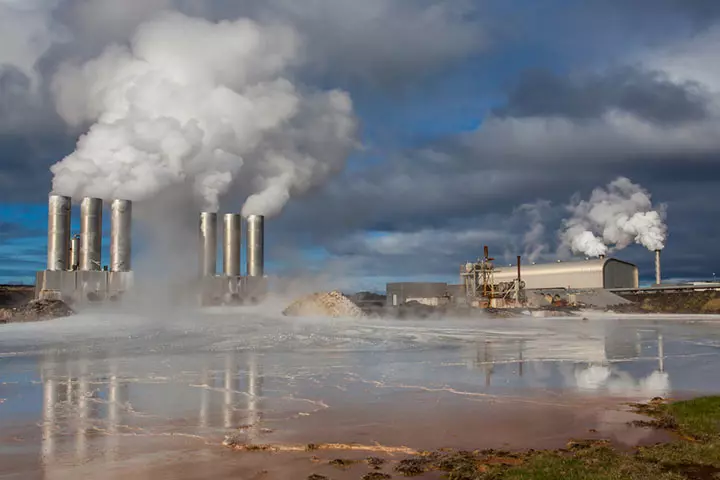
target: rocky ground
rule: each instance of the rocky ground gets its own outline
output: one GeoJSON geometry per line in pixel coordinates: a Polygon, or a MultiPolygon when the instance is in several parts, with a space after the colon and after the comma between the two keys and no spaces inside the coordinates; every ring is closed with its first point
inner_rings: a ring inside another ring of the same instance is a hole
{"type": "Polygon", "coordinates": [[[59,300],[33,300],[23,305],[11,308],[0,308],[0,324],[42,321],[65,317],[73,315],[74,311],[66,304],[59,300]]]}
{"type": "Polygon", "coordinates": [[[0,285],[0,308],[10,308],[19,306],[27,303],[33,299],[35,290],[34,286],[16,285],[0,285]]]}
{"type": "Polygon", "coordinates": [[[51,301],[36,301],[33,299],[34,295],[34,286],[24,286],[4,285],[0,287],[0,324],[26,322],[41,321],[64,317],[74,314],[73,310],[63,302],[55,300],[51,301]]]}
{"type": "Polygon", "coordinates": [[[720,292],[710,291],[698,291],[694,292],[671,292],[659,294],[631,295],[624,295],[622,296],[633,303],[613,306],[611,309],[616,312],[623,313],[670,313],[693,314],[716,314],[720,313],[720,292]]]}

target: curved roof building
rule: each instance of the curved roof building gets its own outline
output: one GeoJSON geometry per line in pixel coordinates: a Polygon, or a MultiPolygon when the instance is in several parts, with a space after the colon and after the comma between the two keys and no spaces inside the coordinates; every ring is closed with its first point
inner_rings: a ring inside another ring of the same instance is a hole
{"type": "MultiPolygon", "coordinates": [[[[638,268],[634,264],[611,258],[529,265],[521,265],[521,278],[525,283],[526,289],[542,289],[557,288],[580,289],[592,289],[601,288],[605,289],[638,288],[639,283],[638,268]]],[[[506,267],[496,267],[494,274],[495,283],[513,281],[517,276],[517,265],[506,267]]]]}

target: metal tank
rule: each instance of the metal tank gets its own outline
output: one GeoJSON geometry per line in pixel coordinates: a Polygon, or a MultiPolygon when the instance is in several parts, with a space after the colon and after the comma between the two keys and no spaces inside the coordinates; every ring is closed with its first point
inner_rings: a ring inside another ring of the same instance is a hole
{"type": "Polygon", "coordinates": [[[216,274],[217,248],[217,213],[211,212],[202,212],[200,215],[200,243],[201,247],[200,256],[200,272],[202,277],[213,276],[216,274]]]}
{"type": "Polygon", "coordinates": [[[224,219],[223,265],[223,271],[226,276],[231,277],[236,277],[240,276],[241,252],[241,243],[242,217],[238,214],[225,214],[224,219]]]}
{"type": "Polygon", "coordinates": [[[70,258],[70,262],[69,269],[74,271],[79,268],[80,250],[80,235],[74,235],[71,239],[70,258]]]}
{"type": "Polygon", "coordinates": [[[79,269],[82,271],[98,271],[102,270],[102,256],[101,252],[102,246],[102,211],[103,203],[101,199],[87,197],[82,200],[81,205],[80,257],[79,269]]]}
{"type": "Polygon", "coordinates": [[[131,271],[131,267],[132,235],[131,231],[132,221],[132,203],[127,200],[116,199],[111,204],[110,265],[111,272],[127,272],[131,271]]]}
{"type": "Polygon", "coordinates": [[[258,215],[251,215],[247,217],[247,250],[246,254],[247,268],[247,276],[252,277],[264,277],[264,216],[258,215]]]}
{"type": "Polygon", "coordinates": [[[70,269],[70,243],[71,221],[71,198],[57,195],[50,195],[48,206],[48,238],[47,261],[47,269],[50,271],[62,271],[70,269]]]}

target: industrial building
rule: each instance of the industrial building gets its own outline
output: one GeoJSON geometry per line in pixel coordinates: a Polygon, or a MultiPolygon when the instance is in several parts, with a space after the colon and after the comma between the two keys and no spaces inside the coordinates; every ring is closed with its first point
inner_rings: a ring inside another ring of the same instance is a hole
{"type": "Polygon", "coordinates": [[[386,287],[387,301],[387,306],[397,306],[411,302],[417,302],[425,305],[436,306],[447,304],[450,300],[447,283],[413,282],[406,282],[404,283],[388,283],[386,287]]]}
{"type": "MultiPolygon", "coordinates": [[[[83,198],[80,207],[80,233],[73,236],[71,230],[72,200],[66,196],[49,195],[47,269],[36,273],[35,299],[60,299],[70,303],[80,303],[119,299],[133,287],[133,274],[131,262],[132,250],[132,202],[125,200],[112,200],[111,205],[110,257],[108,266],[102,265],[102,228],[103,200],[95,198],[83,198]]],[[[224,214],[224,222],[222,274],[217,275],[218,214],[214,212],[201,212],[199,228],[199,266],[197,290],[202,304],[257,302],[267,293],[267,283],[264,273],[264,217],[256,215],[247,217],[246,276],[241,276],[242,218],[239,214],[224,214]]]]}
{"type": "MultiPolygon", "coordinates": [[[[525,285],[525,289],[554,289],[558,288],[573,289],[615,289],[638,288],[639,280],[638,268],[633,264],[612,258],[603,258],[587,260],[521,266],[520,275],[525,285]]],[[[510,282],[518,276],[517,266],[509,266],[505,268],[495,266],[493,274],[495,283],[510,282]]]]}

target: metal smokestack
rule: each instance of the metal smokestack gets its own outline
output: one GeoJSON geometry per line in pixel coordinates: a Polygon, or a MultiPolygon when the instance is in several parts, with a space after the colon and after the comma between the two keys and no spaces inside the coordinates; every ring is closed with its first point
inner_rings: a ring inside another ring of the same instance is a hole
{"type": "Polygon", "coordinates": [[[127,272],[131,271],[131,259],[132,241],[131,237],[132,221],[132,203],[127,200],[122,200],[116,199],[111,203],[110,268],[111,272],[127,272]]]}
{"type": "Polygon", "coordinates": [[[80,244],[80,262],[79,269],[82,271],[100,271],[102,268],[101,262],[102,234],[102,208],[103,204],[101,199],[85,197],[81,203],[81,221],[80,244]]]}
{"type": "Polygon", "coordinates": [[[70,259],[70,270],[76,271],[79,267],[80,251],[80,239],[79,235],[75,235],[71,238],[70,259]]]}
{"type": "Polygon", "coordinates": [[[661,250],[656,250],[655,253],[655,270],[656,284],[659,285],[661,284],[661,250]]]}
{"type": "Polygon", "coordinates": [[[217,250],[217,213],[211,212],[202,212],[200,215],[200,243],[201,247],[200,258],[200,272],[202,277],[213,276],[216,274],[217,250]]]}
{"type": "Polygon", "coordinates": [[[247,243],[246,247],[247,273],[249,277],[264,277],[264,216],[258,215],[252,215],[247,217],[247,243]]]}
{"type": "Polygon", "coordinates": [[[50,195],[48,206],[48,239],[47,262],[47,270],[52,271],[61,271],[70,269],[70,242],[71,220],[71,198],[57,195],[50,195]]]}
{"type": "Polygon", "coordinates": [[[234,277],[240,276],[241,252],[241,241],[242,219],[241,214],[225,214],[224,219],[223,263],[223,270],[225,276],[234,277]]]}
{"type": "Polygon", "coordinates": [[[519,283],[521,280],[521,256],[517,256],[517,279],[519,283]]]}

